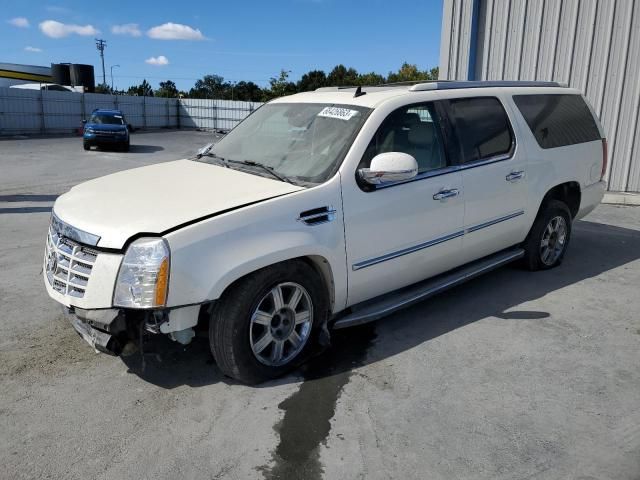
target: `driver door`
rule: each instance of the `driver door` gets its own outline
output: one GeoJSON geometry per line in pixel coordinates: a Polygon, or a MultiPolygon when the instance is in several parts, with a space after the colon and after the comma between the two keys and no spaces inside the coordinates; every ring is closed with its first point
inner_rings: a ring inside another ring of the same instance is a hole
{"type": "Polygon", "coordinates": [[[433,103],[421,103],[402,107],[392,113],[384,120],[371,140],[358,168],[368,167],[377,154],[394,151],[413,155],[419,165],[418,175],[411,180],[376,186],[365,185],[360,181],[358,186],[343,188],[343,202],[347,254],[348,282],[348,305],[352,305],[443,272],[458,265],[462,246],[464,203],[464,194],[462,188],[462,174],[450,165],[444,144],[439,115],[433,103]]]}

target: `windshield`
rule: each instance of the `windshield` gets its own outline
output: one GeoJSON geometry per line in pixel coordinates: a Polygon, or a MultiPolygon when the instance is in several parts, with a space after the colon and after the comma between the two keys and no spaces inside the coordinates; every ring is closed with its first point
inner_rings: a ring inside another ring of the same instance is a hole
{"type": "Polygon", "coordinates": [[[89,123],[98,124],[124,125],[124,121],[123,116],[119,115],[97,114],[93,114],[90,119],[89,123]]]}
{"type": "MultiPolygon", "coordinates": [[[[291,179],[311,183],[322,183],[334,174],[371,109],[362,107],[330,104],[320,104],[298,103],[293,104],[275,103],[264,105],[244,120],[226,136],[213,146],[212,153],[227,160],[257,162],[291,179]]],[[[201,161],[215,161],[209,157],[203,157],[201,161]]]]}

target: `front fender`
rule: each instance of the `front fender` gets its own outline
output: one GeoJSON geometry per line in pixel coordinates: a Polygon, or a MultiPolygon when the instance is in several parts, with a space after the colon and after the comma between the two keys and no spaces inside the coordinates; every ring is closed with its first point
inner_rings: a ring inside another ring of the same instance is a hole
{"type": "Polygon", "coordinates": [[[220,215],[186,227],[166,235],[171,249],[171,264],[168,303],[168,307],[199,303],[218,299],[227,287],[240,278],[263,267],[298,257],[320,257],[327,262],[333,278],[328,286],[330,297],[334,298],[333,311],[340,311],[346,304],[347,275],[345,259],[344,232],[339,178],[335,178],[317,187],[296,192],[220,215]],[[334,221],[310,226],[298,220],[300,212],[324,206],[329,206],[336,210],[334,221]]]}

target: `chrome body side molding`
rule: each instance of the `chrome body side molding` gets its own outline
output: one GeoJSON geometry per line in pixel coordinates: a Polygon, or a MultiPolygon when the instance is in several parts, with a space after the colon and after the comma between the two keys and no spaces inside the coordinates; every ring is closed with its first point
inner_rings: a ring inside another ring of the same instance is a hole
{"type": "Polygon", "coordinates": [[[353,306],[351,312],[335,320],[332,328],[337,329],[349,327],[377,320],[393,313],[474,278],[485,273],[518,259],[524,256],[524,249],[516,248],[497,253],[448,272],[405,288],[384,295],[376,299],[353,306]]]}
{"type": "Polygon", "coordinates": [[[439,244],[477,231],[517,217],[525,214],[524,210],[520,210],[510,214],[484,223],[469,227],[463,230],[416,245],[380,256],[358,262],[352,265],[352,270],[355,271],[415,252],[427,248],[434,246],[439,244]]]}

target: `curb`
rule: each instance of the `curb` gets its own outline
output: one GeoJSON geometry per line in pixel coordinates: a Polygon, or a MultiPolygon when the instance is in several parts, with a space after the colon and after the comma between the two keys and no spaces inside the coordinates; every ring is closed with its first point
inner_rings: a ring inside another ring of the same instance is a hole
{"type": "Polygon", "coordinates": [[[605,192],[603,199],[601,203],[606,204],[624,205],[633,206],[640,206],[640,194],[636,193],[610,192],[605,192]]]}

